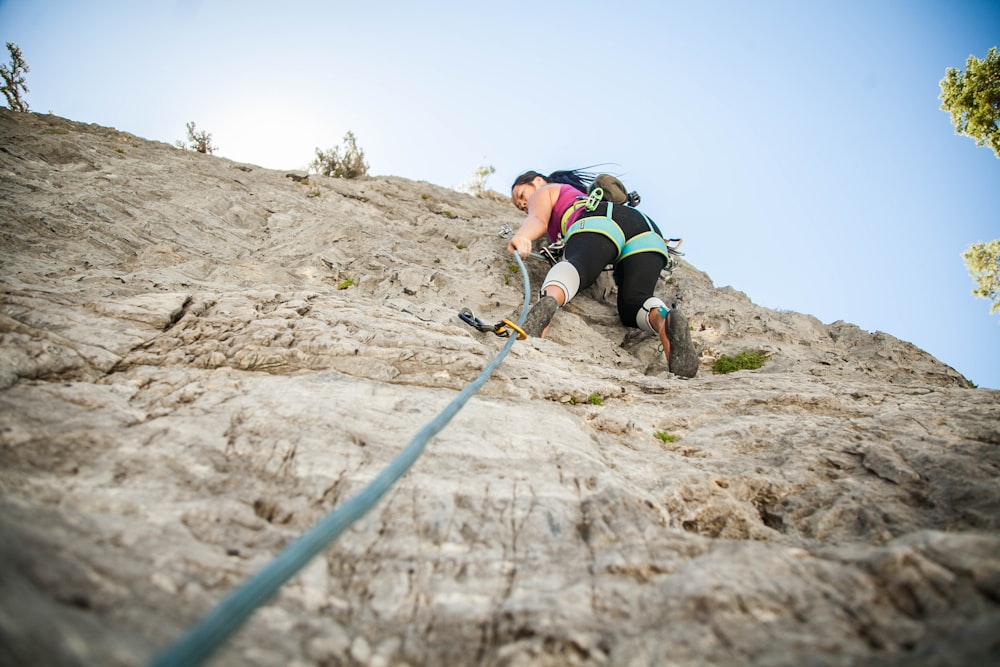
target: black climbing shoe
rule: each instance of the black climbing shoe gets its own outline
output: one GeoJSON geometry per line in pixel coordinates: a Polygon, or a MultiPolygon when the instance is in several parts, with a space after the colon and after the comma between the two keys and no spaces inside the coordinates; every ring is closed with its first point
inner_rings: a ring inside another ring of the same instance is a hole
{"type": "Polygon", "coordinates": [[[681,377],[690,378],[696,376],[700,363],[699,358],[691,338],[687,320],[676,309],[670,309],[667,314],[664,324],[666,336],[670,344],[669,346],[668,365],[670,372],[681,377]]]}
{"type": "Polygon", "coordinates": [[[557,301],[551,296],[544,296],[531,307],[522,328],[528,336],[540,337],[550,322],[558,307],[557,301]]]}

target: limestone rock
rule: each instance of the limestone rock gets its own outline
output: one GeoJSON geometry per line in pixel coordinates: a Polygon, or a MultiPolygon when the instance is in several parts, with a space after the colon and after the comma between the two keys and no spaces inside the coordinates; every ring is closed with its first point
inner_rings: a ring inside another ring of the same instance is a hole
{"type": "MultiPolygon", "coordinates": [[[[494,375],[383,500],[293,580],[215,657],[219,665],[949,665],[1000,664],[1000,392],[973,388],[955,371],[893,335],[764,308],[684,263],[660,284],[660,295],[685,311],[704,360],[698,377],[684,381],[665,371],[655,340],[619,326],[606,279],[557,314],[548,338],[519,341],[494,375]],[[745,349],[763,350],[768,359],[760,370],[713,376],[711,359],[745,349]]],[[[521,220],[514,207],[391,176],[348,181],[270,171],[51,116],[0,112],[0,664],[140,664],[168,644],[290,542],[363,487],[492,360],[505,341],[465,326],[455,315],[464,306],[491,323],[520,307],[524,287],[496,231],[521,220]]],[[[532,261],[528,272],[536,288],[548,267],[532,261]]]]}

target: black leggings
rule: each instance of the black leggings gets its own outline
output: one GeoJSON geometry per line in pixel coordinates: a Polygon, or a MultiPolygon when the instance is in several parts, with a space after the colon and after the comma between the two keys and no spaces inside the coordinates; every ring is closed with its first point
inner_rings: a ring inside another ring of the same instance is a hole
{"type": "MultiPolygon", "coordinates": [[[[637,327],[637,317],[647,299],[653,296],[655,287],[666,261],[664,256],[656,252],[641,252],[627,257],[615,265],[615,277],[618,288],[617,308],[621,322],[628,327],[637,327]]],[[[563,258],[576,268],[580,276],[580,290],[585,289],[593,284],[607,265],[614,263],[619,250],[605,234],[590,232],[579,232],[571,236],[566,242],[563,258]]],[[[623,205],[615,205],[611,217],[623,232],[627,240],[649,230],[646,220],[637,210],[623,205]]],[[[602,203],[594,212],[586,215],[605,216],[607,203],[602,203]]],[[[650,221],[654,231],[660,235],[659,229],[650,221]]]]}

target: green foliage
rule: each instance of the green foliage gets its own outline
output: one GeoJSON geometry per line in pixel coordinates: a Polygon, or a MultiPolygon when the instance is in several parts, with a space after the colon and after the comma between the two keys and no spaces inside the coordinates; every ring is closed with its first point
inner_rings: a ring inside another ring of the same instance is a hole
{"type": "Polygon", "coordinates": [[[663,431],[657,431],[654,436],[665,443],[671,443],[675,442],[677,438],[673,435],[663,431]]]}
{"type": "Polygon", "coordinates": [[[345,290],[354,285],[355,281],[351,278],[347,278],[337,283],[337,290],[345,290]]]}
{"type": "Polygon", "coordinates": [[[8,106],[12,111],[26,112],[30,109],[22,94],[29,92],[24,75],[31,70],[24,61],[20,47],[8,41],[6,45],[11,57],[11,65],[0,64],[0,76],[3,82],[0,88],[6,98],[8,106]]]}
{"type": "Polygon", "coordinates": [[[761,368],[765,359],[765,353],[761,351],[744,350],[734,357],[727,355],[722,355],[716,359],[713,365],[713,371],[717,374],[725,374],[740,370],[753,370],[761,368]]]}
{"type": "Polygon", "coordinates": [[[970,246],[963,254],[969,272],[977,286],[972,292],[975,296],[992,301],[991,313],[1000,313],[1000,239],[987,243],[979,242],[970,246]]]}
{"type": "Polygon", "coordinates": [[[337,178],[352,179],[363,177],[368,175],[369,166],[365,161],[364,151],[358,147],[355,136],[352,131],[348,131],[345,135],[343,141],[343,148],[336,146],[325,151],[315,148],[316,157],[310,165],[310,170],[321,175],[337,178]]]}
{"type": "Polygon", "coordinates": [[[460,191],[479,197],[484,197],[487,191],[486,186],[486,181],[496,170],[493,165],[482,164],[475,170],[471,179],[457,188],[460,191]]]}
{"type": "Polygon", "coordinates": [[[577,405],[583,402],[592,405],[603,405],[603,398],[597,393],[595,392],[591,394],[583,401],[575,396],[571,395],[568,401],[571,405],[577,405]]]}
{"type": "Polygon", "coordinates": [[[941,109],[950,113],[952,122],[958,134],[967,136],[975,140],[977,147],[989,146],[1000,159],[1000,55],[995,47],[991,47],[983,61],[971,55],[967,59],[965,73],[953,68],[947,68],[945,78],[940,81],[941,93],[939,97],[942,101],[941,109]]]}
{"type": "Polygon", "coordinates": [[[468,247],[466,244],[462,243],[457,243],[456,246],[457,249],[462,250],[466,249],[468,247]]]}
{"type": "Polygon", "coordinates": [[[205,131],[196,131],[196,124],[193,122],[186,123],[188,144],[183,141],[177,141],[175,145],[179,148],[187,150],[192,150],[204,154],[213,154],[217,147],[212,144],[212,135],[205,131]]]}

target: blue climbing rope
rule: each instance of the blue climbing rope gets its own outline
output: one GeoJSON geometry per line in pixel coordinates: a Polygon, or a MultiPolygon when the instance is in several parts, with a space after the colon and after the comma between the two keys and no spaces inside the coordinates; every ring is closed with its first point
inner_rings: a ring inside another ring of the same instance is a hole
{"type": "MultiPolygon", "coordinates": [[[[276,594],[280,587],[295,575],[355,521],[366,514],[419,457],[429,439],[441,431],[467,402],[486,382],[505,357],[518,337],[510,336],[502,349],[474,381],[468,385],[432,420],[415,435],[401,453],[373,480],[359,493],[335,509],[281,552],[267,565],[222,601],[175,643],[153,658],[151,667],[186,667],[203,664],[239,629],[254,612],[276,594]]],[[[530,281],[521,257],[514,253],[524,284],[524,302],[517,326],[521,327],[526,319],[530,297],[530,281]]]]}

